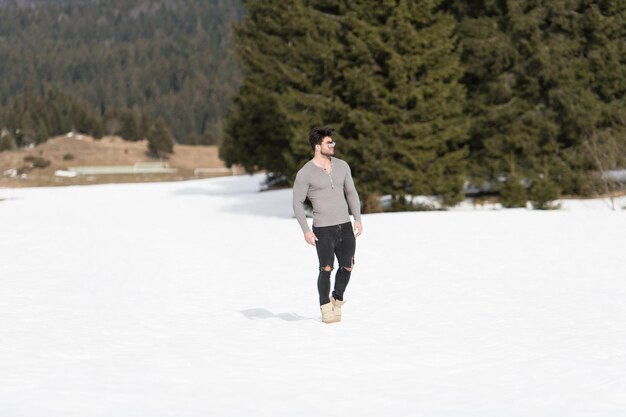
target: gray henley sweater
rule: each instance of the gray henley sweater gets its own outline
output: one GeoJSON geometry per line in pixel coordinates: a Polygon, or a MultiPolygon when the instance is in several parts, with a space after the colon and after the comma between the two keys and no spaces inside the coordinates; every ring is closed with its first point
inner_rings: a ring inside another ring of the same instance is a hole
{"type": "Polygon", "coordinates": [[[303,232],[310,231],[306,218],[304,203],[307,196],[311,202],[313,209],[313,226],[322,227],[345,223],[350,221],[349,210],[357,221],[361,221],[360,200],[353,181],[349,165],[345,161],[331,156],[332,168],[330,174],[310,160],[298,171],[295,181],[293,191],[293,210],[303,232]]]}

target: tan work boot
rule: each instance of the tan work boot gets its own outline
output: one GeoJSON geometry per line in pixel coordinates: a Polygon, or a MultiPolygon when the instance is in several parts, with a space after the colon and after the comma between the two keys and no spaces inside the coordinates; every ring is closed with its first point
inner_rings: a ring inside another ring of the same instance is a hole
{"type": "Polygon", "coordinates": [[[334,299],[331,295],[331,303],[333,307],[333,314],[337,322],[341,321],[341,308],[345,301],[341,301],[334,299]]]}
{"type": "Polygon", "coordinates": [[[328,303],[320,306],[321,311],[322,315],[322,321],[325,323],[332,323],[337,322],[337,320],[334,314],[333,310],[333,306],[331,302],[328,303]]]}

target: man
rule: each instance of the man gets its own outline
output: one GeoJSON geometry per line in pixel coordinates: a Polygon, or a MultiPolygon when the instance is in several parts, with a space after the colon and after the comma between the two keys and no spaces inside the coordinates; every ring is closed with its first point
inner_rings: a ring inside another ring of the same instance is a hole
{"type": "Polygon", "coordinates": [[[335,143],[331,137],[335,129],[328,127],[314,127],[309,134],[309,142],[315,156],[298,171],[293,190],[293,210],[304,234],[304,238],[307,243],[316,247],[319,263],[319,273],[317,282],[322,319],[326,324],[341,321],[341,308],[344,303],[344,293],[348,284],[353,266],[356,243],[355,237],[362,233],[359,197],[353,182],[349,165],[344,161],[334,157],[335,143]],[[304,202],[307,196],[312,204],[313,210],[313,230],[309,228],[305,215],[304,202]],[[335,255],[337,257],[338,265],[332,296],[329,296],[331,272],[334,268],[335,255]],[[354,228],[350,222],[349,209],[354,218],[354,228]]]}

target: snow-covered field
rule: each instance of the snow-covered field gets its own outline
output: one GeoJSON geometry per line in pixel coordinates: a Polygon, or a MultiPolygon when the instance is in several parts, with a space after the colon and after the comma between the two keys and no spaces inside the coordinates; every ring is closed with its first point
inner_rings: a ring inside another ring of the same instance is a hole
{"type": "Polygon", "coordinates": [[[343,322],[330,325],[321,323],[316,292],[317,261],[314,248],[307,245],[291,212],[291,190],[258,192],[260,176],[172,183],[33,189],[0,189],[0,417],[372,416],[576,417],[574,416],[626,416],[626,210],[610,211],[605,201],[567,201],[560,211],[504,210],[474,210],[468,205],[451,211],[367,215],[363,217],[364,233],[357,241],[356,265],[346,297],[343,322]]]}

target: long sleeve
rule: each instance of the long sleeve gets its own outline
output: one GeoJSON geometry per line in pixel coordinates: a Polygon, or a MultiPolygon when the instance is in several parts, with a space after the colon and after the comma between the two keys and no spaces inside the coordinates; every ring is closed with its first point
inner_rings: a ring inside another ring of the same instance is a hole
{"type": "Polygon", "coordinates": [[[309,187],[308,182],[303,179],[300,171],[296,177],[293,189],[293,210],[297,220],[301,227],[303,232],[311,231],[310,230],[306,217],[306,213],[304,207],[304,202],[307,196],[308,189],[309,187]]]}
{"type": "Polygon", "coordinates": [[[353,216],[356,221],[361,221],[361,206],[359,196],[353,181],[350,168],[348,167],[344,184],[344,190],[347,202],[351,212],[353,216]]]}

